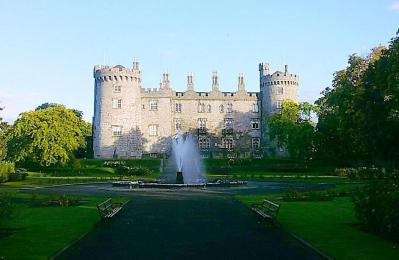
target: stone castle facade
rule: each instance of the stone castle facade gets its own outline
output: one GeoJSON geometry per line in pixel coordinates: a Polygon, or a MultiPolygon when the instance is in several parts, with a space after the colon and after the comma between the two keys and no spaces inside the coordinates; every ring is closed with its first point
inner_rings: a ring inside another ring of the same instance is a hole
{"type": "Polygon", "coordinates": [[[142,76],[138,61],[134,61],[132,69],[119,65],[113,67],[100,65],[94,66],[94,76],[95,82],[94,93],[93,141],[94,157],[99,158],[140,158],[144,156],[160,156],[168,152],[171,137],[180,129],[184,132],[190,132],[197,137],[200,150],[204,157],[260,157],[267,153],[277,153],[282,152],[269,141],[265,120],[266,116],[280,110],[283,100],[288,99],[298,102],[298,76],[288,72],[288,67],[283,71],[269,72],[269,64],[259,64],[260,82],[260,92],[248,92],[245,87],[244,76],[240,73],[236,91],[228,92],[221,91],[217,72],[212,73],[212,87],[210,92],[196,92],[192,74],[188,74],[186,91],[182,92],[174,91],[171,87],[168,73],[164,73],[159,88],[146,89],[141,86],[142,76]]]}

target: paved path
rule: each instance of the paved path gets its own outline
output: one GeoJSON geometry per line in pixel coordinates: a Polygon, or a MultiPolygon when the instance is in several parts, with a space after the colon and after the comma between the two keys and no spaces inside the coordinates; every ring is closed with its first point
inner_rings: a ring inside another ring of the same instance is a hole
{"type": "Polygon", "coordinates": [[[266,227],[259,223],[259,219],[249,210],[231,196],[223,193],[180,191],[155,193],[148,194],[130,192],[131,200],[117,216],[109,222],[100,224],[86,236],[63,253],[56,259],[203,259],[319,259],[318,255],[280,230],[266,227]]]}

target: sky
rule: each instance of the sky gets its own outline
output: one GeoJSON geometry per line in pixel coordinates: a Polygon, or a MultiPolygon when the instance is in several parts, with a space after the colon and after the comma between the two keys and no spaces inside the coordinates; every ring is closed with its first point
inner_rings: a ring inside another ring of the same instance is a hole
{"type": "Polygon", "coordinates": [[[89,1],[67,0],[47,1],[24,1],[0,0],[0,106],[4,108],[0,116],[11,123],[22,112],[31,110],[45,102],[55,102],[83,111],[85,120],[90,121],[93,113],[93,65],[98,64],[132,66],[132,60],[136,57],[140,61],[143,77],[142,85],[146,88],[157,88],[164,71],[169,71],[172,87],[178,91],[184,91],[186,87],[186,74],[191,71],[194,75],[194,82],[196,91],[210,91],[212,71],[218,71],[221,91],[233,91],[237,89],[238,73],[244,73],[247,91],[259,91],[259,81],[258,62],[268,62],[272,71],[283,70],[286,63],[289,71],[298,74],[300,78],[299,100],[314,102],[325,87],[330,86],[334,72],[346,67],[348,55],[355,53],[366,55],[373,46],[386,45],[399,29],[399,0],[333,0],[237,1],[149,1],[89,1]]]}

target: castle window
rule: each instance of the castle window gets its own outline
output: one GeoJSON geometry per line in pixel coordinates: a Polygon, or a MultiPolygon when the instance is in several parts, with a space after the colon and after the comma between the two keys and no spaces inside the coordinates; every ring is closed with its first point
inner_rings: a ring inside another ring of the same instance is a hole
{"type": "Polygon", "coordinates": [[[276,109],[281,109],[282,107],[282,102],[283,101],[279,100],[277,101],[276,102],[276,109]]]}
{"type": "Polygon", "coordinates": [[[199,129],[206,129],[206,118],[199,118],[198,121],[199,129]]]}
{"type": "Polygon", "coordinates": [[[181,119],[175,119],[175,129],[178,130],[180,129],[181,131],[182,127],[182,123],[181,119]]]}
{"type": "Polygon", "coordinates": [[[198,113],[205,113],[205,105],[201,103],[199,103],[198,106],[198,113]]]}
{"type": "Polygon", "coordinates": [[[210,104],[208,104],[207,107],[207,112],[210,113],[212,112],[212,108],[210,104]]]}
{"type": "Polygon", "coordinates": [[[222,139],[222,143],[224,148],[228,149],[232,149],[234,145],[233,138],[234,137],[228,136],[230,137],[226,137],[222,139]]]}
{"type": "Polygon", "coordinates": [[[116,125],[112,126],[112,136],[114,136],[118,137],[122,135],[122,126],[119,126],[116,125]]]}
{"type": "Polygon", "coordinates": [[[113,88],[113,92],[116,93],[120,93],[121,91],[121,86],[119,85],[114,85],[113,88]]]}
{"type": "Polygon", "coordinates": [[[157,111],[158,109],[158,101],[156,100],[152,100],[149,102],[150,110],[151,111],[157,111]]]}
{"type": "Polygon", "coordinates": [[[277,90],[277,94],[282,95],[284,92],[283,87],[278,87],[277,90]]]}
{"type": "Polygon", "coordinates": [[[122,104],[122,100],[120,99],[112,99],[112,108],[115,109],[121,109],[122,104]]]}
{"type": "Polygon", "coordinates": [[[252,112],[254,113],[258,113],[259,111],[259,107],[257,103],[253,103],[252,106],[252,112]]]}
{"type": "Polygon", "coordinates": [[[260,138],[256,137],[253,137],[252,140],[252,148],[257,149],[261,148],[260,147],[260,138]]]}
{"type": "Polygon", "coordinates": [[[219,107],[220,114],[221,113],[225,112],[224,111],[224,106],[222,103],[219,107]]]}
{"type": "Polygon", "coordinates": [[[232,113],[233,111],[233,105],[230,103],[228,103],[227,106],[227,113],[232,113]]]}
{"type": "Polygon", "coordinates": [[[225,118],[224,121],[224,125],[226,129],[232,129],[233,127],[233,122],[234,122],[232,118],[225,118]]]}
{"type": "Polygon", "coordinates": [[[202,149],[209,149],[210,147],[210,138],[208,137],[200,136],[198,140],[199,148],[202,149]]]}
{"type": "Polygon", "coordinates": [[[182,104],[180,103],[175,103],[175,112],[180,113],[181,113],[182,109],[182,104]]]}
{"type": "Polygon", "coordinates": [[[255,129],[259,129],[259,119],[252,119],[251,124],[252,129],[257,130],[255,129]]]}
{"type": "Polygon", "coordinates": [[[158,126],[156,125],[149,125],[149,136],[157,136],[158,134],[158,126]]]}

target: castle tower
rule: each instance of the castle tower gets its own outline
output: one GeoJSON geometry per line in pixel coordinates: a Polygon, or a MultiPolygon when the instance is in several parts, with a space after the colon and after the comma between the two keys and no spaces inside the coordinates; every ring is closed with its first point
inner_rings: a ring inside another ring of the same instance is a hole
{"type": "Polygon", "coordinates": [[[141,122],[140,107],[141,109],[141,73],[138,61],[134,60],[132,69],[119,65],[113,67],[109,66],[97,65],[94,67],[95,91],[93,129],[93,148],[95,158],[112,158],[119,157],[123,158],[136,157],[141,157],[142,152],[141,141],[141,134],[139,129],[141,122]]]}
{"type": "MultiPolygon", "coordinates": [[[[260,81],[260,93],[262,105],[262,118],[266,118],[270,114],[280,111],[282,104],[283,100],[291,100],[298,103],[298,85],[299,79],[296,74],[289,73],[287,64],[285,67],[284,72],[276,71],[272,74],[270,74],[269,69],[269,63],[259,63],[260,81]]],[[[269,144],[269,139],[267,126],[266,124],[266,120],[263,120],[262,127],[263,146],[267,149],[274,145],[269,144]]]]}
{"type": "Polygon", "coordinates": [[[262,112],[264,116],[271,113],[277,112],[281,109],[282,101],[285,100],[291,100],[298,103],[298,85],[299,79],[296,74],[289,73],[288,69],[288,65],[285,65],[284,72],[277,71],[272,74],[269,73],[269,64],[265,63],[259,64],[260,80],[260,89],[262,100],[262,112]]]}

